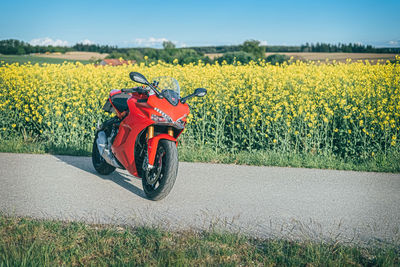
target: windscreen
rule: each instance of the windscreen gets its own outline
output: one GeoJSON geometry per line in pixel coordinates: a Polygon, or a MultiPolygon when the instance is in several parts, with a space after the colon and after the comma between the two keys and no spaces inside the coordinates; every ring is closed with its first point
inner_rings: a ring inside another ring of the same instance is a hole
{"type": "Polygon", "coordinates": [[[179,84],[177,80],[171,77],[163,76],[159,77],[154,78],[154,82],[157,87],[160,91],[165,90],[170,90],[175,91],[178,95],[179,97],[180,93],[180,89],[179,84]]]}
{"type": "Polygon", "coordinates": [[[155,78],[153,83],[159,91],[161,91],[162,95],[173,105],[177,105],[179,101],[180,97],[180,89],[178,81],[172,77],[162,76],[163,77],[159,77],[155,78]]]}

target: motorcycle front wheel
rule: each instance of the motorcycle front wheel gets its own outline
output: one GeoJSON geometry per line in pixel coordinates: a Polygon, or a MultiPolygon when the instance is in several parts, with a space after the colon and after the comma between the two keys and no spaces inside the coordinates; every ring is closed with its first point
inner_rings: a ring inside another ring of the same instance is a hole
{"type": "Polygon", "coordinates": [[[160,140],[158,146],[155,159],[154,166],[152,169],[144,171],[144,177],[142,177],[142,183],[143,189],[147,197],[152,200],[160,200],[164,198],[168,195],[172,188],[175,182],[177,176],[178,166],[178,154],[176,145],[174,142],[167,140],[160,140]]]}

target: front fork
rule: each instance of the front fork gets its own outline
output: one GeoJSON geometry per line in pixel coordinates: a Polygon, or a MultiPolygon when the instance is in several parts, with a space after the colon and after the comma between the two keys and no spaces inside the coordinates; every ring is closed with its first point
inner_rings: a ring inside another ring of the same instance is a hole
{"type": "Polygon", "coordinates": [[[157,150],[158,146],[159,140],[164,139],[172,141],[176,143],[177,143],[177,139],[174,136],[174,132],[171,126],[170,125],[167,129],[168,134],[165,134],[165,133],[154,136],[154,125],[150,125],[148,128],[147,133],[147,140],[148,144],[147,149],[148,149],[147,153],[148,157],[148,169],[152,169],[154,167],[154,163],[157,150]]]}
{"type": "MultiPolygon", "coordinates": [[[[148,141],[152,138],[154,137],[154,125],[150,125],[148,128],[147,137],[147,141],[148,141]]],[[[174,137],[174,133],[172,128],[170,125],[167,129],[168,131],[168,135],[172,137],[174,137]]]]}

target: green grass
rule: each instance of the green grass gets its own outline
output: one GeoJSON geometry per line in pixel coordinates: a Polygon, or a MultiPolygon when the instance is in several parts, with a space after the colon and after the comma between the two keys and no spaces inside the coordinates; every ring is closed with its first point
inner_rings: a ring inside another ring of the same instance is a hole
{"type": "Polygon", "coordinates": [[[232,153],[220,151],[216,151],[211,148],[189,147],[185,147],[179,150],[180,160],[191,162],[206,162],[247,165],[266,166],[295,167],[344,170],[364,171],[387,172],[400,172],[400,154],[396,151],[386,154],[380,154],[368,159],[343,159],[331,154],[318,154],[306,153],[302,154],[296,153],[287,153],[276,151],[243,151],[232,153]]]}
{"type": "Polygon", "coordinates": [[[251,266],[395,266],[400,264],[399,248],[391,245],[376,247],[361,247],[345,245],[338,243],[327,243],[307,241],[296,241],[261,239],[256,239],[238,234],[229,233],[213,230],[200,232],[196,231],[172,232],[152,227],[130,227],[95,225],[73,222],[65,222],[25,218],[11,217],[0,214],[0,266],[28,266],[100,265],[185,266],[213,265],[232,266],[236,265],[251,266]]]}
{"type": "Polygon", "coordinates": [[[54,64],[61,64],[64,62],[80,62],[83,64],[87,64],[92,62],[88,60],[71,60],[55,58],[43,57],[28,55],[1,55],[0,53],[0,66],[6,63],[10,63],[8,64],[15,63],[23,64],[26,63],[31,62],[31,64],[37,64],[35,63],[41,64],[45,63],[54,64]]]}
{"type": "MultiPolygon", "coordinates": [[[[179,160],[187,162],[202,162],[232,164],[264,166],[298,167],[328,169],[365,171],[388,172],[400,172],[400,154],[395,151],[386,155],[384,154],[379,154],[366,160],[356,159],[343,159],[330,155],[308,154],[285,153],[274,151],[251,151],[253,152],[244,151],[233,153],[222,151],[216,151],[212,148],[181,145],[179,148],[179,160]]],[[[10,139],[4,139],[0,140],[0,152],[19,153],[35,153],[40,154],[47,153],[63,155],[91,156],[91,144],[84,148],[70,146],[68,147],[49,144],[30,138],[25,138],[17,137],[10,139]]]]}

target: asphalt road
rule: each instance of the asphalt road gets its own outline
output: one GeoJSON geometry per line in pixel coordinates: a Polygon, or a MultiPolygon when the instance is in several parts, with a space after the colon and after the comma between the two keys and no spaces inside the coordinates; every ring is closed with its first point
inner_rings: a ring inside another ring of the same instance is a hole
{"type": "Polygon", "coordinates": [[[162,201],[155,202],[147,200],[142,190],[140,179],[120,170],[108,176],[98,175],[92,166],[90,158],[86,157],[0,153],[0,211],[7,214],[67,220],[76,220],[94,223],[109,223],[135,225],[148,224],[174,229],[194,229],[220,228],[263,237],[271,237],[329,239],[357,242],[369,242],[373,240],[396,242],[400,240],[400,174],[358,172],[293,168],[243,166],[233,165],[193,163],[180,163],[177,181],[170,195],[162,201]]]}

